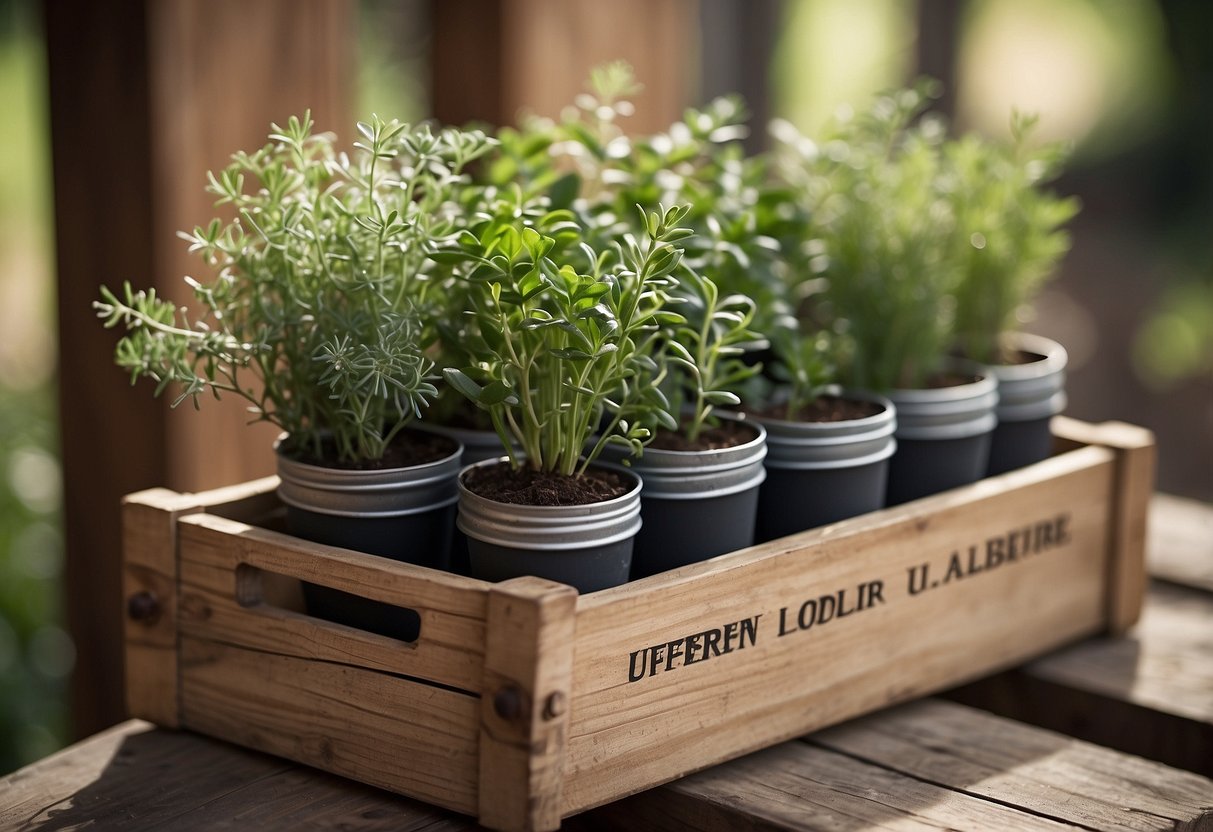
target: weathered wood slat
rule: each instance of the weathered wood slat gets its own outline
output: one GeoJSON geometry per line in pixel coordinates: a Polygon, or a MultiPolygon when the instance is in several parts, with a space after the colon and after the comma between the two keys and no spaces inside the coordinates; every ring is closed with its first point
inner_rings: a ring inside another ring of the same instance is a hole
{"type": "Polygon", "coordinates": [[[1213,780],[938,700],[925,700],[872,715],[748,756],[598,809],[577,819],[587,829],[633,828],[719,832],[727,830],[992,829],[1115,830],[1119,832],[1213,829],[1213,780]]]}
{"type": "Polygon", "coordinates": [[[207,515],[195,515],[182,520],[180,555],[182,591],[181,631],[197,638],[242,645],[269,653],[356,665],[430,680],[468,691],[479,691],[483,673],[483,651],[487,594],[480,582],[357,553],[325,547],[207,515]],[[353,592],[415,609],[421,617],[420,637],[412,645],[262,603],[257,568],[297,578],[311,578],[353,592]]]}
{"type": "Polygon", "coordinates": [[[1147,565],[1150,576],[1213,593],[1213,507],[1196,501],[1168,495],[1155,495],[1151,503],[1151,514],[1147,547],[1147,565]]]}
{"type": "Polygon", "coordinates": [[[182,725],[216,737],[249,746],[368,783],[406,793],[431,803],[471,814],[477,810],[479,698],[369,670],[266,653],[183,637],[181,641],[182,725]]]}
{"type": "Polygon", "coordinates": [[[807,739],[810,743],[907,776],[1000,803],[1040,816],[1088,828],[1142,832],[1148,830],[1213,829],[1213,782],[1208,778],[1117,752],[1065,736],[1005,720],[978,710],[938,700],[923,700],[820,732],[807,739]]]}
{"type": "Polygon", "coordinates": [[[0,830],[120,829],[124,832],[163,830],[174,832],[213,832],[217,830],[279,830],[295,832],[341,829],[350,832],[400,832],[404,831],[449,832],[479,828],[470,819],[338,777],[187,732],[166,731],[133,719],[0,780],[0,830]]]}
{"type": "Polygon", "coordinates": [[[1155,584],[1149,591],[1142,619],[1128,637],[1095,639],[951,692],[950,697],[1010,718],[1046,727],[1117,749],[1213,776],[1213,596],[1180,587],[1155,584]]]}
{"type": "Polygon", "coordinates": [[[523,577],[497,584],[490,593],[480,730],[480,788],[478,817],[484,824],[497,828],[550,830],[559,828],[563,807],[561,801],[568,726],[577,592],[570,587],[533,577],[523,577]]]}
{"type": "Polygon", "coordinates": [[[1106,622],[1105,578],[1109,553],[1108,511],[1114,475],[1113,453],[1091,446],[971,487],[753,548],[743,556],[707,562],[579,599],[566,811],[580,810],[783,739],[1016,663],[1040,651],[1102,630],[1106,622]],[[997,567],[997,580],[978,573],[950,581],[952,554],[964,560],[970,544],[985,552],[987,539],[1064,514],[1065,545],[997,567]],[[666,671],[659,661],[646,673],[642,655],[640,679],[630,683],[632,652],[749,618],[758,634],[728,655],[666,671]],[[796,632],[801,602],[845,591],[855,607],[861,583],[882,580],[883,599],[848,617],[796,632]],[[925,561],[939,586],[911,596],[906,576],[925,561]]]}

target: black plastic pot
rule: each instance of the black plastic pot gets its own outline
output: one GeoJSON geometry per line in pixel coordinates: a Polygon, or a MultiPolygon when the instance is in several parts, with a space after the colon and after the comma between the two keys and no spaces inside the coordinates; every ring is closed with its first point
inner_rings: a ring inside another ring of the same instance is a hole
{"type": "Polygon", "coordinates": [[[1063,411],[1066,405],[1065,372],[1068,356],[1063,346],[1050,339],[1022,333],[1007,335],[1003,341],[1008,349],[1036,356],[1038,360],[1017,364],[988,366],[988,370],[998,379],[1000,400],[997,409],[998,425],[993,433],[987,475],[995,475],[1029,465],[1047,458],[1052,452],[1051,418],[1063,411]]]}
{"type": "MultiPolygon", "coordinates": [[[[457,495],[456,485],[462,447],[452,439],[453,452],[442,459],[422,465],[384,470],[336,469],[302,463],[278,452],[279,496],[286,505],[288,531],[301,538],[441,570],[449,570],[451,539],[457,495]]],[[[309,582],[302,583],[307,612],[312,616],[406,641],[417,639],[421,619],[414,610],[401,608],[309,582]]]]}
{"type": "Polygon", "coordinates": [[[996,424],[995,408],[998,402],[998,380],[981,365],[954,358],[945,365],[944,370],[975,378],[974,382],[948,387],[891,391],[889,397],[897,408],[897,450],[890,462],[886,504],[892,506],[977,481],[984,477],[989,459],[991,436],[996,424]]]}
{"type": "MultiPolygon", "coordinates": [[[[447,436],[459,442],[463,448],[460,469],[481,461],[500,458],[505,451],[501,439],[495,431],[448,427],[444,425],[427,425],[428,429],[441,435],[447,436]]],[[[470,575],[470,559],[467,536],[455,526],[452,531],[450,550],[450,571],[463,575],[470,575]]],[[[455,517],[452,513],[452,525],[455,517]]]]}
{"type": "MultiPolygon", "coordinates": [[[[629,578],[634,538],[640,527],[640,478],[625,469],[615,469],[635,483],[629,492],[612,500],[576,506],[531,506],[502,503],[482,497],[468,490],[460,475],[458,527],[467,535],[472,576],[487,581],[499,581],[526,575],[533,575],[573,586],[583,594],[625,583],[629,578]]],[[[465,469],[498,464],[500,460],[487,460],[465,469]]]]}
{"type": "MultiPolygon", "coordinates": [[[[629,466],[644,482],[641,500],[642,526],[636,537],[630,577],[635,580],[753,545],[759,489],[766,475],[762,462],[766,455],[765,430],[760,424],[747,422],[755,437],[739,446],[702,451],[680,451],[646,448],[639,459],[629,460],[629,466]]],[[[602,457],[621,462],[625,453],[615,446],[607,446],[602,457]]]]}
{"type": "Polygon", "coordinates": [[[804,422],[758,418],[768,432],[767,478],[761,487],[757,516],[756,540],[762,542],[835,522],[883,507],[889,458],[898,446],[894,436],[897,415],[894,405],[886,398],[865,392],[847,391],[833,394],[851,400],[872,402],[881,406],[882,411],[866,418],[832,422],[804,422]]]}

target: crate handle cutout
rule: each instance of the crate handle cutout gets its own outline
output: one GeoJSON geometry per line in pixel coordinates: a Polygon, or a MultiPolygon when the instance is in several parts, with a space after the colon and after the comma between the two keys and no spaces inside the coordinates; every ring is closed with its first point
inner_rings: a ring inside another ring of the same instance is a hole
{"type": "Polygon", "coordinates": [[[422,623],[421,614],[415,609],[366,598],[318,583],[300,580],[242,562],[235,569],[235,601],[243,608],[266,606],[412,644],[420,639],[422,623]],[[266,583],[277,587],[277,591],[267,594],[266,583]]]}

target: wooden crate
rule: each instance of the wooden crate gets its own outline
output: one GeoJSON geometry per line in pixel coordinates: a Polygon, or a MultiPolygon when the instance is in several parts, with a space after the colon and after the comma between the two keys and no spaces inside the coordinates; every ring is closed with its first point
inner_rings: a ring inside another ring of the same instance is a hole
{"type": "Polygon", "coordinates": [[[988,674],[1084,636],[1131,627],[1142,607],[1146,511],[1153,485],[1154,447],[1150,432],[1123,424],[1090,425],[1059,417],[1053,424],[1060,452],[1042,463],[961,488],[589,595],[533,577],[492,584],[296,539],[278,531],[274,478],[194,496],[158,490],[131,495],[125,506],[126,669],[130,712],[163,725],[192,729],[476,816],[496,829],[555,829],[564,817],[824,726],[988,674]],[[419,640],[410,644],[309,617],[296,610],[297,578],[417,610],[422,622],[419,640]]]}

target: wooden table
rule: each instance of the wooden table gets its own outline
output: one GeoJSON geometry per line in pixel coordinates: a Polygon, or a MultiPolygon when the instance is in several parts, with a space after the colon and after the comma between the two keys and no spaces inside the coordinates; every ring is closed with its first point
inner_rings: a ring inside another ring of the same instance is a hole
{"type": "MultiPolygon", "coordinates": [[[[1142,621],[1128,639],[1093,639],[938,698],[920,700],[771,748],[565,821],[570,830],[857,830],[870,829],[1213,830],[1213,619],[1213,507],[1160,496],[1154,501],[1150,540],[1151,587],[1142,621]]],[[[474,821],[365,786],[193,734],[162,730],[141,721],[128,721],[0,780],[0,830],[435,830],[476,829],[474,821]]]]}

